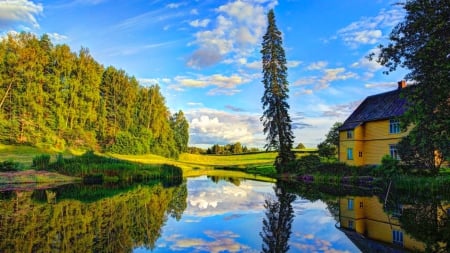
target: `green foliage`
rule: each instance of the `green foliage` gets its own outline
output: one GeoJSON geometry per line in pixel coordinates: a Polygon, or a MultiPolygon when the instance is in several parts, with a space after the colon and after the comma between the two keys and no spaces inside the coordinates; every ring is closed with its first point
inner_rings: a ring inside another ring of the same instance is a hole
{"type": "Polygon", "coordinates": [[[287,103],[289,91],[287,77],[287,70],[285,53],[282,44],[282,36],[276,25],[274,12],[272,8],[268,14],[268,25],[267,30],[263,38],[261,54],[262,58],[264,93],[261,100],[263,108],[263,115],[260,120],[263,121],[263,128],[267,143],[265,147],[267,150],[274,149],[278,151],[278,156],[275,162],[277,170],[285,166],[291,161],[295,159],[295,155],[292,151],[293,143],[292,121],[288,112],[289,108],[289,104],[287,103]]]}
{"type": "Polygon", "coordinates": [[[132,181],[137,179],[142,180],[164,178],[178,178],[182,176],[182,170],[176,166],[166,165],[147,165],[129,162],[97,155],[94,152],[90,151],[81,156],[68,159],[63,159],[63,162],[58,162],[50,164],[50,168],[62,174],[79,177],[84,177],[87,175],[91,176],[94,175],[103,175],[104,178],[116,178],[120,181],[132,181]]]}
{"type": "Polygon", "coordinates": [[[108,147],[107,151],[114,153],[121,154],[144,154],[148,153],[149,149],[149,143],[145,143],[145,139],[133,136],[132,133],[120,131],[116,136],[113,144],[109,146],[108,147]]]}
{"type": "Polygon", "coordinates": [[[304,144],[303,143],[299,143],[295,148],[296,149],[305,149],[306,148],[304,144]]]}
{"type": "Polygon", "coordinates": [[[448,0],[410,0],[403,5],[406,12],[405,19],[394,28],[390,35],[390,43],[386,46],[380,45],[380,54],[377,61],[388,68],[388,72],[393,72],[398,66],[406,68],[410,71],[405,78],[409,80],[414,80],[415,86],[404,93],[409,105],[404,115],[400,118],[403,129],[412,128],[404,144],[409,145],[419,145],[415,150],[410,150],[403,154],[406,159],[417,156],[416,162],[422,163],[423,169],[430,170],[436,175],[442,162],[450,156],[450,136],[448,131],[450,123],[450,106],[449,102],[450,94],[449,84],[450,80],[450,69],[448,48],[450,48],[450,24],[449,19],[450,5],[448,0]],[[439,150],[439,156],[437,162],[425,162],[435,158],[434,150],[439,150]],[[434,152],[429,152],[430,148],[434,152]]]}
{"type": "Polygon", "coordinates": [[[376,174],[384,178],[391,178],[395,175],[401,174],[401,172],[399,166],[399,161],[389,155],[386,155],[382,157],[381,165],[376,168],[376,174]]]}
{"type": "Polygon", "coordinates": [[[0,162],[0,172],[11,172],[18,171],[22,170],[20,163],[12,161],[13,160],[8,160],[6,161],[0,162]]]}
{"type": "Polygon", "coordinates": [[[297,171],[302,173],[303,174],[307,174],[312,171],[316,171],[315,170],[320,164],[320,159],[318,156],[314,155],[306,155],[308,156],[304,156],[297,160],[296,163],[297,171]]]}
{"type": "Polygon", "coordinates": [[[50,155],[46,154],[42,154],[42,155],[35,156],[32,161],[32,167],[37,170],[44,170],[48,169],[50,162],[50,155]]]}
{"type": "MultiPolygon", "coordinates": [[[[25,144],[48,149],[55,148],[62,150],[68,147],[72,148],[113,150],[120,153],[137,154],[152,152],[166,156],[175,157],[186,149],[188,134],[188,125],[184,124],[181,130],[171,128],[169,120],[170,114],[158,86],[140,87],[137,80],[126,73],[111,66],[105,68],[94,59],[86,48],[82,48],[77,52],[72,52],[68,45],[53,45],[48,35],[43,35],[40,39],[30,33],[23,32],[19,34],[9,34],[0,41],[0,143],[25,144]],[[128,131],[133,137],[125,136],[128,131]]],[[[185,119],[179,112],[179,120],[185,119]]]]}
{"type": "Polygon", "coordinates": [[[324,157],[329,159],[333,157],[336,157],[337,153],[337,148],[339,145],[339,129],[342,125],[342,123],[340,122],[335,122],[328,132],[324,141],[318,144],[318,150],[319,156],[324,157]]]}

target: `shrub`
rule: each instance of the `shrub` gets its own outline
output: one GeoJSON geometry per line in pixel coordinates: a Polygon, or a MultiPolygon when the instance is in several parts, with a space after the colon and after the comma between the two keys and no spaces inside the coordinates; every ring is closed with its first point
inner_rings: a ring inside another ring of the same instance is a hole
{"type": "Polygon", "coordinates": [[[19,163],[11,161],[12,160],[6,160],[8,161],[0,162],[0,172],[8,172],[17,171],[21,170],[21,167],[19,163]]]}
{"type": "Polygon", "coordinates": [[[381,165],[377,167],[376,172],[377,172],[377,176],[385,177],[386,178],[390,178],[395,174],[401,174],[401,171],[399,167],[399,162],[398,160],[393,158],[389,155],[386,155],[382,157],[381,165]]]}
{"type": "Polygon", "coordinates": [[[50,162],[50,155],[46,154],[41,154],[43,155],[36,156],[33,158],[32,163],[32,167],[36,169],[37,170],[43,170],[47,168],[50,162]]]}
{"type": "Polygon", "coordinates": [[[309,174],[315,172],[317,168],[321,164],[319,156],[315,155],[306,155],[308,156],[304,156],[297,160],[296,164],[297,168],[298,171],[301,172],[305,174],[309,174]]]}

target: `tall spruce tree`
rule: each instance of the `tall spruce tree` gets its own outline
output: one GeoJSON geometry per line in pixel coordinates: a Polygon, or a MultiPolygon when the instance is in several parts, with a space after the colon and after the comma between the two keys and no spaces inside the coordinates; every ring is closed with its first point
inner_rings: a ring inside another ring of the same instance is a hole
{"type": "Polygon", "coordinates": [[[294,138],[291,126],[292,122],[288,113],[289,105],[287,102],[289,89],[288,90],[287,71],[285,53],[282,44],[282,36],[276,25],[274,12],[273,9],[268,12],[268,26],[267,31],[263,38],[261,54],[262,52],[263,80],[262,80],[265,89],[264,94],[261,100],[263,107],[263,115],[261,118],[266,136],[267,143],[265,147],[267,150],[274,149],[278,151],[278,156],[275,163],[279,173],[282,169],[289,161],[292,161],[295,157],[292,151],[293,139],[294,138]]]}
{"type": "Polygon", "coordinates": [[[411,71],[406,75],[406,79],[415,81],[415,88],[405,93],[410,105],[401,120],[403,128],[412,127],[407,137],[399,143],[399,150],[402,160],[412,164],[415,168],[427,169],[434,174],[439,173],[439,166],[446,160],[450,159],[450,139],[449,135],[450,115],[450,50],[450,0],[408,0],[403,6],[406,12],[405,19],[394,28],[390,35],[390,43],[386,46],[379,45],[381,52],[377,61],[388,68],[388,72],[392,72],[399,66],[406,68],[411,71]]]}

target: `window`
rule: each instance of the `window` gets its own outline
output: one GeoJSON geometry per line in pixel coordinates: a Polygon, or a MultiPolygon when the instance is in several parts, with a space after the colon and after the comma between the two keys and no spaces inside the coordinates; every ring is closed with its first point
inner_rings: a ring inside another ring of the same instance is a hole
{"type": "Polygon", "coordinates": [[[362,157],[363,155],[363,154],[360,150],[358,153],[358,157],[362,157]]]}
{"type": "Polygon", "coordinates": [[[354,200],[352,199],[348,199],[348,210],[353,210],[353,208],[354,200]]]}
{"type": "Polygon", "coordinates": [[[389,147],[390,152],[390,156],[395,159],[400,160],[399,153],[398,155],[397,145],[393,144],[390,144],[389,147]]]}
{"type": "Polygon", "coordinates": [[[364,207],[364,205],[362,201],[359,203],[359,207],[362,208],[364,207]]]}
{"type": "Polygon", "coordinates": [[[350,229],[354,229],[354,224],[353,220],[349,220],[348,223],[348,228],[350,229]]]}
{"type": "Polygon", "coordinates": [[[389,133],[392,134],[400,133],[400,123],[398,119],[391,119],[390,122],[389,129],[389,133]]]}
{"type": "Polygon", "coordinates": [[[394,244],[403,245],[403,233],[402,231],[394,230],[392,231],[393,235],[393,242],[394,244]]]}
{"type": "Polygon", "coordinates": [[[347,139],[353,139],[353,130],[347,130],[347,139]]]}
{"type": "Polygon", "coordinates": [[[347,160],[353,160],[353,149],[351,148],[347,148],[347,160]]]}

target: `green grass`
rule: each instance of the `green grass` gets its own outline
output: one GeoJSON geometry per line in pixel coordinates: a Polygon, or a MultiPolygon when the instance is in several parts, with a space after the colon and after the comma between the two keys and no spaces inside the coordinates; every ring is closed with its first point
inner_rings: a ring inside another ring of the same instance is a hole
{"type": "MultiPolygon", "coordinates": [[[[243,176],[245,172],[252,174],[270,175],[273,174],[273,163],[277,155],[277,152],[259,152],[255,153],[232,155],[211,155],[189,154],[185,153],[180,155],[178,160],[171,159],[156,155],[151,154],[141,155],[97,154],[100,155],[142,164],[155,165],[171,165],[183,168],[183,176],[213,175],[217,175],[217,169],[231,169],[241,173],[234,173],[235,176],[243,176]]],[[[50,163],[55,162],[58,152],[50,151],[28,146],[13,146],[0,144],[0,161],[12,160],[24,164],[26,168],[31,166],[33,158],[42,154],[50,154],[51,158],[50,163]]],[[[63,153],[64,158],[70,158],[79,156],[83,152],[70,150],[63,153]]],[[[232,173],[230,170],[225,173],[232,173]]],[[[304,154],[296,154],[300,156],[304,154]]]]}

